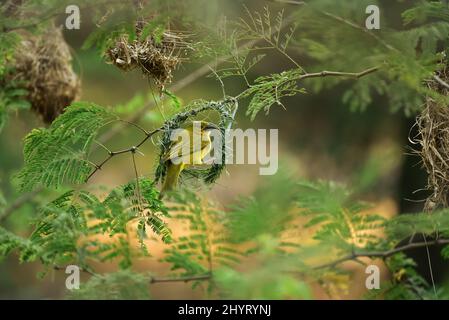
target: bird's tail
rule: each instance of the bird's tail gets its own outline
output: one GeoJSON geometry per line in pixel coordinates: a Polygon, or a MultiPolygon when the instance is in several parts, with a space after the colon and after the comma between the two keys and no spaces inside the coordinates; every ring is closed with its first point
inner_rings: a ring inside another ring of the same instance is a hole
{"type": "Polygon", "coordinates": [[[167,166],[167,172],[164,183],[163,184],[161,189],[160,196],[162,198],[166,192],[170,191],[176,188],[177,184],[178,184],[179,176],[184,167],[184,164],[174,164],[170,162],[169,162],[167,166]]]}

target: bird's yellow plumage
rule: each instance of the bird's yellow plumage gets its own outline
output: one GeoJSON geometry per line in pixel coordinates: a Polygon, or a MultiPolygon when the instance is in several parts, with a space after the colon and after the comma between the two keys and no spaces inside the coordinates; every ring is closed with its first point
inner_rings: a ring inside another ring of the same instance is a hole
{"type": "Polygon", "coordinates": [[[210,135],[211,130],[218,129],[215,125],[207,122],[201,121],[199,126],[195,129],[195,125],[188,126],[183,132],[181,141],[177,141],[172,143],[169,149],[162,159],[162,160],[166,162],[167,172],[161,191],[161,195],[168,191],[173,189],[177,186],[180,173],[189,165],[198,165],[203,164],[203,160],[209,153],[212,147],[212,143],[210,135]]]}

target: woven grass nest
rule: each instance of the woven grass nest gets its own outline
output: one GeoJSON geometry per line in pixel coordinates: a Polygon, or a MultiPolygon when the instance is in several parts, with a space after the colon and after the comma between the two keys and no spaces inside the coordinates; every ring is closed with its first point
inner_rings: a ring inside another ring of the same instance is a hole
{"type": "Polygon", "coordinates": [[[67,106],[77,98],[80,92],[80,81],[76,74],[72,68],[72,57],[68,46],[63,37],[61,28],[51,27],[45,32],[39,35],[35,35],[27,33],[22,34],[23,39],[16,53],[13,67],[14,71],[11,76],[15,80],[23,84],[28,93],[27,99],[31,104],[31,108],[41,116],[44,122],[51,123],[63,110],[67,106]]]}
{"type": "Polygon", "coordinates": [[[181,61],[180,54],[186,48],[186,44],[183,40],[183,37],[169,32],[165,32],[159,37],[155,37],[151,35],[142,40],[138,31],[137,38],[131,42],[126,35],[120,36],[113,46],[107,49],[106,54],[108,63],[112,64],[124,71],[129,71],[139,68],[144,75],[153,80],[160,91],[164,89],[167,84],[171,82],[172,78],[172,73],[181,61]]]}
{"type": "MultiPolygon", "coordinates": [[[[445,208],[449,206],[449,105],[439,99],[428,96],[426,100],[425,108],[417,118],[416,123],[418,130],[418,134],[415,140],[422,148],[415,151],[422,158],[422,163],[428,174],[428,189],[431,193],[425,203],[424,210],[429,212],[439,208],[445,208]]],[[[449,89],[433,78],[428,84],[429,88],[446,97],[449,95],[449,89]]],[[[444,68],[436,75],[445,82],[449,82],[449,64],[444,68]]]]}
{"type": "Polygon", "coordinates": [[[203,113],[212,112],[217,112],[220,118],[218,125],[217,124],[223,138],[221,148],[221,162],[205,166],[201,165],[192,167],[185,169],[181,172],[181,184],[190,181],[201,181],[207,184],[212,184],[219,178],[225,167],[228,150],[224,139],[226,130],[231,126],[234,121],[235,111],[238,103],[235,98],[229,97],[221,101],[198,101],[189,106],[187,110],[174,116],[165,122],[162,136],[159,142],[159,153],[157,161],[157,166],[155,172],[155,179],[156,183],[160,181],[163,182],[167,172],[166,161],[161,160],[169,149],[172,143],[170,137],[173,130],[180,128],[182,124],[186,123],[190,125],[192,121],[198,120],[198,116],[203,113]]]}

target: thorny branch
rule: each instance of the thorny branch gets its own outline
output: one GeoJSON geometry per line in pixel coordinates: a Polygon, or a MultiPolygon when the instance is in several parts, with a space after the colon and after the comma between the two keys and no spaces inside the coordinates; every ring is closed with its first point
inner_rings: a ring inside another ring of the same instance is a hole
{"type": "MultiPolygon", "coordinates": [[[[361,251],[359,252],[355,251],[350,254],[328,263],[312,267],[312,269],[317,270],[331,268],[348,261],[357,261],[358,258],[380,258],[385,259],[395,254],[413,249],[420,248],[428,246],[437,245],[449,244],[449,239],[437,239],[432,241],[411,243],[398,247],[384,251],[361,251]]],[[[170,282],[179,282],[202,281],[211,280],[213,276],[212,272],[202,274],[189,276],[171,277],[150,277],[150,284],[170,282]]],[[[80,270],[95,276],[96,274],[92,271],[85,269],[80,270]]],[[[54,270],[62,270],[63,268],[58,266],[54,266],[54,270]]]]}
{"type": "MultiPolygon", "coordinates": [[[[102,162],[98,164],[94,164],[95,168],[89,175],[86,179],[87,183],[93,175],[98,171],[101,170],[104,165],[114,157],[121,154],[130,153],[134,154],[143,144],[155,134],[162,131],[167,130],[173,120],[169,119],[163,123],[160,127],[149,132],[142,128],[137,126],[141,131],[145,133],[145,137],[136,145],[122,150],[115,151],[111,151],[101,143],[98,144],[108,151],[108,155],[102,162]]],[[[211,110],[211,104],[207,104],[200,107],[176,114],[176,118],[185,119],[196,115],[207,110],[211,110]]],[[[237,104],[234,108],[230,121],[229,122],[228,129],[232,125],[237,109],[237,104]]],[[[220,102],[223,103],[235,102],[237,99],[233,97],[228,97],[220,102]]],[[[129,124],[134,125],[133,122],[129,124]]],[[[135,160],[133,157],[133,161],[135,160]]]]}
{"type": "Polygon", "coordinates": [[[149,139],[155,134],[163,129],[163,126],[150,132],[144,131],[146,133],[144,138],[135,146],[126,149],[115,151],[110,151],[108,152],[108,156],[100,163],[96,165],[95,164],[95,168],[89,175],[86,179],[87,183],[93,175],[98,171],[101,170],[104,165],[114,157],[121,154],[130,153],[135,153],[138,149],[141,146],[149,139]]]}

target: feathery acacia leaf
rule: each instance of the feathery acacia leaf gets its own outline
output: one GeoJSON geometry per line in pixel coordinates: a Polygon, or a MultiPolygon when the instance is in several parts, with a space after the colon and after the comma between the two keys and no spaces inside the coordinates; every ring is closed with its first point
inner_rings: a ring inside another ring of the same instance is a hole
{"type": "Polygon", "coordinates": [[[88,159],[91,144],[99,129],[108,124],[118,119],[114,114],[95,104],[84,102],[77,102],[66,108],[65,112],[54,121],[48,129],[35,129],[24,139],[24,152],[25,166],[19,173],[17,177],[22,190],[29,190],[41,185],[48,187],[58,188],[65,184],[79,184],[84,182],[92,167],[88,159]]]}

